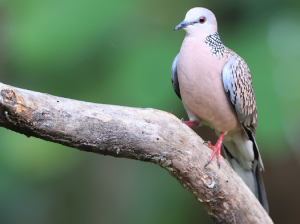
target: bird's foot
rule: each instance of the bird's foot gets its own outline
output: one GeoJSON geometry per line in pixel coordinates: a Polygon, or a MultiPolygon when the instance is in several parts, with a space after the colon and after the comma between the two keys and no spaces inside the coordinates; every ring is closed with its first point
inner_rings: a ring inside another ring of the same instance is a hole
{"type": "Polygon", "coordinates": [[[200,124],[198,122],[192,121],[184,121],[183,117],[181,120],[182,124],[183,123],[190,127],[196,127],[200,124]]]}
{"type": "Polygon", "coordinates": [[[219,168],[220,168],[221,164],[220,166],[220,159],[222,144],[223,139],[225,135],[221,132],[218,140],[216,144],[213,146],[210,141],[206,141],[202,144],[207,144],[208,147],[213,150],[213,152],[210,157],[208,161],[205,165],[205,167],[209,164],[215,155],[217,154],[217,160],[219,168]]]}
{"type": "Polygon", "coordinates": [[[169,110],[168,113],[173,114],[173,111],[171,110],[169,110]]]}

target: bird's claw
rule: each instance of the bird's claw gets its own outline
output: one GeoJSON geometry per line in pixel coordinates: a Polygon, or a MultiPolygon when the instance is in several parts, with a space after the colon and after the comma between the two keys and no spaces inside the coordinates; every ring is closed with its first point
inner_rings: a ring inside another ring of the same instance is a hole
{"type": "Polygon", "coordinates": [[[185,124],[189,127],[194,127],[194,128],[198,126],[200,124],[198,122],[192,121],[184,121],[183,117],[182,119],[181,117],[181,122],[185,124]]]}
{"type": "Polygon", "coordinates": [[[205,141],[202,143],[206,145],[213,150],[212,147],[211,142],[209,141],[205,141]]]}
{"type": "Polygon", "coordinates": [[[211,161],[216,154],[217,156],[217,161],[219,168],[221,168],[220,159],[221,155],[221,151],[222,143],[224,137],[224,133],[221,133],[219,138],[216,144],[213,146],[210,141],[206,141],[202,143],[205,144],[207,144],[208,147],[213,150],[213,151],[208,161],[205,165],[204,167],[206,167],[211,161]]]}
{"type": "Polygon", "coordinates": [[[209,160],[205,165],[204,167],[206,168],[206,167],[210,162],[209,160]]]}
{"type": "Polygon", "coordinates": [[[173,111],[171,110],[169,110],[168,113],[173,114],[173,111]]]}

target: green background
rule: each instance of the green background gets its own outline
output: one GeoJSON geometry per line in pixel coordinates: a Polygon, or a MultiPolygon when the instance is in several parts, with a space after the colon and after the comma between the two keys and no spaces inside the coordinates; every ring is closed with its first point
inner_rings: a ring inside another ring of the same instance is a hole
{"type": "MultiPolygon", "coordinates": [[[[13,86],[89,102],[139,107],[150,107],[166,111],[172,109],[176,116],[187,118],[181,102],[173,91],[170,78],[170,70],[173,59],[179,51],[184,35],[184,31],[172,32],[173,28],[184,19],[185,14],[190,8],[199,6],[208,8],[214,12],[218,20],[219,32],[223,43],[244,58],[250,68],[257,102],[259,123],[256,135],[265,166],[264,178],[270,205],[270,214],[275,223],[300,223],[298,208],[300,181],[299,171],[300,103],[300,1],[283,1],[193,0],[154,0],[150,1],[124,0],[103,1],[99,0],[25,0],[1,0],[0,5],[0,81],[13,86]]],[[[25,136],[0,128],[0,223],[18,224],[83,223],[133,224],[146,223],[212,223],[201,204],[165,170],[156,165],[125,159],[112,158],[84,152],[25,136]]],[[[206,129],[199,129],[201,136],[207,140],[215,140],[214,134],[206,129]]]]}

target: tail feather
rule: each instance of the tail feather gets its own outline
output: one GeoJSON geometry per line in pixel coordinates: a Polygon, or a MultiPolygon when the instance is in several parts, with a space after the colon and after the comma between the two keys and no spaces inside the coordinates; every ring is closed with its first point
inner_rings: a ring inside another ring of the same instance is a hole
{"type": "Polygon", "coordinates": [[[245,170],[239,163],[230,153],[228,149],[223,145],[222,145],[225,156],[228,161],[232,167],[243,180],[245,183],[255,195],[261,204],[269,214],[269,208],[268,204],[265,190],[263,180],[261,175],[259,161],[255,160],[253,163],[252,169],[250,170],[245,170]]]}
{"type": "Polygon", "coordinates": [[[254,176],[255,182],[256,180],[257,190],[257,197],[259,200],[261,204],[265,209],[267,212],[268,214],[269,212],[269,208],[266,193],[263,180],[262,177],[259,167],[258,163],[257,166],[255,170],[254,176]]]}

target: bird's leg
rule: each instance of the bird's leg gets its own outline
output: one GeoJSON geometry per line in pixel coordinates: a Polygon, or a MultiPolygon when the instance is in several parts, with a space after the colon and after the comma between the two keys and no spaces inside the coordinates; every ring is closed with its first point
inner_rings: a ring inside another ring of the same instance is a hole
{"type": "Polygon", "coordinates": [[[183,123],[190,127],[196,127],[200,124],[198,122],[192,121],[184,121],[183,117],[181,120],[182,122],[183,123]]]}
{"type": "Polygon", "coordinates": [[[219,168],[220,168],[220,159],[222,143],[223,139],[225,135],[223,132],[221,132],[219,137],[217,143],[213,146],[210,141],[205,142],[203,143],[207,143],[207,145],[211,150],[212,148],[213,152],[210,157],[208,161],[205,166],[206,167],[211,161],[217,152],[217,160],[219,168]]]}

